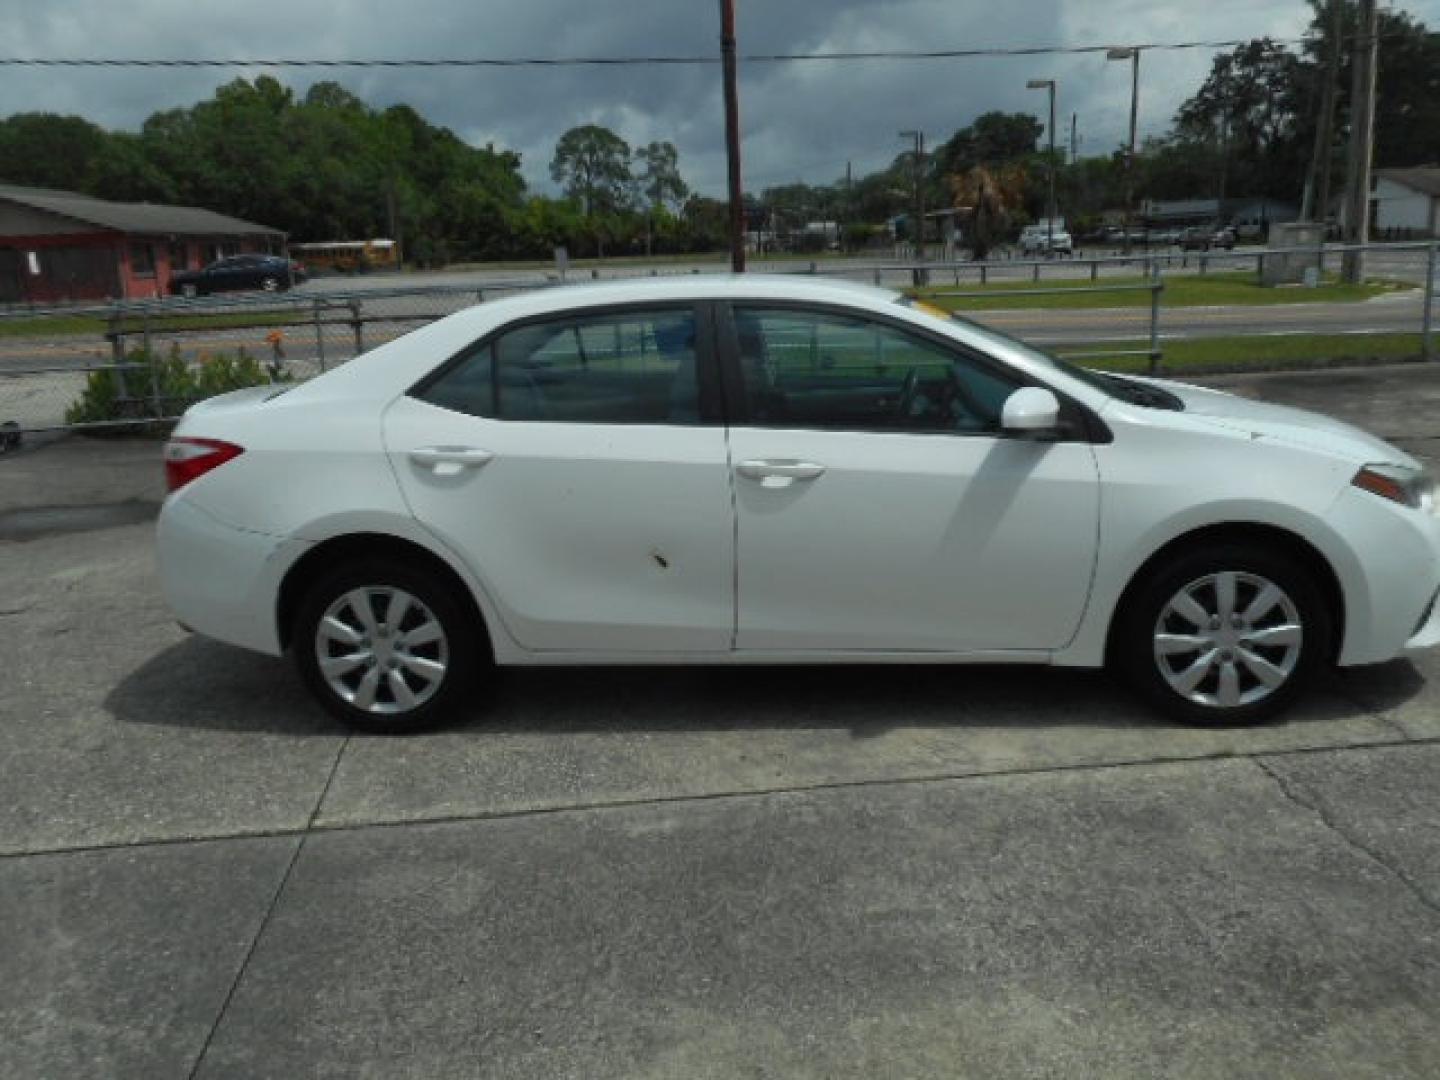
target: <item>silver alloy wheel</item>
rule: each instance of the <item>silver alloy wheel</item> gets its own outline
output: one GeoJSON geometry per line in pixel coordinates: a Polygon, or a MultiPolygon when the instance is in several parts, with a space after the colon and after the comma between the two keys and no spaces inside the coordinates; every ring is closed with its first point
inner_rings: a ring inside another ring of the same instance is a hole
{"type": "Polygon", "coordinates": [[[448,642],[443,626],[426,605],[405,590],[392,586],[356,588],[343,594],[328,607],[317,624],[314,645],[317,665],[330,690],[351,706],[376,715],[400,715],[422,706],[440,689],[448,666],[448,642]]]}
{"type": "Polygon", "coordinates": [[[273,277],[265,277],[261,283],[262,291],[272,292],[277,291],[279,287],[279,280],[273,277]]]}
{"type": "Polygon", "coordinates": [[[1154,659],[1162,676],[1176,693],[1197,704],[1222,708],[1249,706],[1269,697],[1289,681],[1301,656],[1304,632],[1297,606],[1279,585],[1259,575],[1247,572],[1223,571],[1203,576],[1180,589],[1161,610],[1153,632],[1154,659]]]}

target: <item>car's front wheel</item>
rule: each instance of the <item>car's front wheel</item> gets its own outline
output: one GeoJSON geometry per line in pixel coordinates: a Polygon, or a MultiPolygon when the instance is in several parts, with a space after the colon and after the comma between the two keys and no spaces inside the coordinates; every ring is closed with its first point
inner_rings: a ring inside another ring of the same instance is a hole
{"type": "Polygon", "coordinates": [[[306,685],[331,714],[353,727],[370,732],[397,733],[426,729],[445,719],[465,700],[485,662],[482,638],[468,609],[441,578],[422,569],[375,562],[358,562],[343,567],[313,587],[300,606],[292,640],[296,661],[306,685]]]}
{"type": "Polygon", "coordinates": [[[1137,586],[1119,622],[1114,659],[1144,696],[1168,713],[1188,722],[1225,725],[1253,723],[1267,719],[1288,708],[1329,658],[1333,631],[1327,604],[1313,575],[1303,566],[1267,547],[1236,544],[1191,551],[1153,572],[1137,586]]]}
{"type": "Polygon", "coordinates": [[[265,276],[261,282],[261,290],[268,292],[275,292],[280,290],[282,285],[281,280],[273,276],[265,276]]]}

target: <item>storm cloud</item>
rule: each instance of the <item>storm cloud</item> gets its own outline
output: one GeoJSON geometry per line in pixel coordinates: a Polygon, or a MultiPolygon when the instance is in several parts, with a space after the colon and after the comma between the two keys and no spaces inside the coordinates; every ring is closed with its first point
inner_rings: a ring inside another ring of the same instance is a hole
{"type": "MultiPolygon", "coordinates": [[[[120,7],[104,0],[0,0],[6,55],[33,57],[256,58],[394,58],[715,54],[719,44],[716,0],[414,0],[410,4],[386,0],[256,0],[240,5],[178,0],[133,0],[120,7]]],[[[1044,95],[1024,89],[1027,78],[1059,79],[1062,140],[1077,112],[1083,153],[1107,152],[1124,140],[1130,103],[1127,70],[1096,55],[903,62],[873,61],[741,65],[741,101],[746,183],[751,190],[799,179],[817,183],[842,176],[848,160],[859,174],[882,166],[903,148],[897,131],[919,127],[936,142],[990,109],[1044,111],[1044,95]]],[[[517,150],[532,188],[549,191],[548,164],[557,136],[573,125],[592,122],[611,126],[632,144],[667,138],[679,146],[682,171],[694,189],[717,194],[725,182],[718,66],[623,68],[415,69],[292,69],[272,73],[300,93],[321,78],[338,81],[376,107],[405,102],[472,142],[517,150]]],[[[1299,36],[1309,21],[1304,0],[1209,0],[1202,4],[1115,0],[737,0],[741,53],[1037,46],[1299,36]]],[[[0,99],[6,112],[41,110],[80,114],[109,128],[134,129],[156,109],[190,104],[237,75],[257,76],[262,69],[57,69],[0,67],[0,99]]],[[[1204,80],[1211,52],[1147,53],[1142,78],[1142,133],[1163,133],[1179,104],[1204,80]]],[[[1413,0],[1400,6],[1432,25],[1440,21],[1440,0],[1413,0]]]]}

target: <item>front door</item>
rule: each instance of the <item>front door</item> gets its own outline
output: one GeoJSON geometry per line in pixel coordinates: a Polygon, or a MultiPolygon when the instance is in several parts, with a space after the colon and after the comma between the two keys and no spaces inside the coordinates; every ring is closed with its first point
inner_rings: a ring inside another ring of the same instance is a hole
{"type": "Polygon", "coordinates": [[[389,408],[384,418],[387,449],[413,514],[462,556],[484,584],[514,639],[529,650],[690,654],[728,651],[734,629],[733,521],[724,432],[714,390],[713,336],[706,311],[687,304],[606,311],[531,321],[482,341],[389,408]]]}
{"type": "Polygon", "coordinates": [[[999,431],[1000,406],[1023,381],[1003,366],[899,325],[837,309],[738,305],[726,327],[740,407],[730,438],[738,519],[737,649],[767,651],[849,650],[923,652],[1055,649],[1069,642],[1084,610],[1096,554],[1099,496],[1095,457],[1087,442],[1043,442],[1005,437],[999,431]]]}

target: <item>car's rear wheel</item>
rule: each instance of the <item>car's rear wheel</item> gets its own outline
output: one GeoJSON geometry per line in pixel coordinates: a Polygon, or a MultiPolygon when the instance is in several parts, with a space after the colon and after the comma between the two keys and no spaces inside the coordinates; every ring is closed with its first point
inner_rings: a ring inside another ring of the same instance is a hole
{"type": "Polygon", "coordinates": [[[195,298],[198,294],[198,289],[196,285],[192,283],[187,283],[182,285],[180,291],[182,296],[186,298],[195,298]]]}
{"type": "Polygon", "coordinates": [[[446,719],[466,698],[485,663],[482,638],[467,607],[457,599],[449,585],[423,569],[374,562],[357,562],[343,567],[313,587],[300,606],[292,638],[296,661],[308,687],[331,714],[353,727],[369,732],[400,733],[426,729],[446,719]]]}
{"type": "Polygon", "coordinates": [[[1313,575],[1293,560],[1263,546],[1235,544],[1191,551],[1158,569],[1138,585],[1120,618],[1114,659],[1144,696],[1168,714],[1189,722],[1212,725],[1252,724],[1273,717],[1293,703],[1329,657],[1333,630],[1328,607],[1313,575]]]}
{"type": "Polygon", "coordinates": [[[273,292],[279,291],[282,283],[279,279],[273,276],[265,276],[261,282],[262,291],[273,292]]]}

